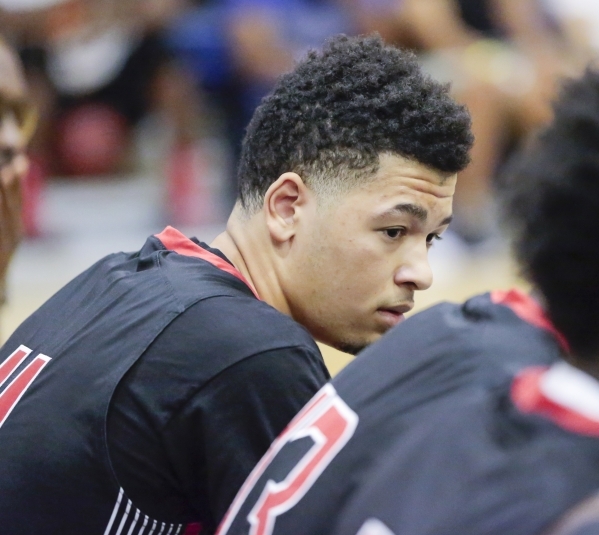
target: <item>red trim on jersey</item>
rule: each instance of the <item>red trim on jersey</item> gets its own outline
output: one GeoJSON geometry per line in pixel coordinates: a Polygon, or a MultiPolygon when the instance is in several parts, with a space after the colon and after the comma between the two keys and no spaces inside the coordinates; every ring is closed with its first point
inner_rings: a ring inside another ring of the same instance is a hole
{"type": "Polygon", "coordinates": [[[254,485],[270,463],[287,442],[288,435],[305,420],[312,416],[313,412],[320,410],[321,404],[327,397],[331,396],[331,388],[334,392],[334,387],[329,383],[319,390],[312,398],[299,412],[292,420],[283,431],[273,442],[267,451],[246,479],[226,513],[217,530],[215,535],[226,535],[230,526],[230,521],[235,517],[254,485]]]}
{"type": "Polygon", "coordinates": [[[569,344],[563,334],[559,332],[549,319],[540,305],[531,297],[527,294],[515,289],[507,291],[497,290],[491,292],[491,301],[496,304],[500,304],[509,307],[519,317],[525,321],[535,326],[552,333],[565,351],[570,352],[569,344]]]}
{"type": "Polygon", "coordinates": [[[223,259],[198,245],[174,228],[168,225],[161,233],[155,235],[167,249],[183,255],[199,258],[204,260],[210,263],[216,267],[234,276],[246,284],[258,299],[260,298],[253,288],[242,274],[233,266],[223,259]]]}
{"type": "Polygon", "coordinates": [[[18,402],[41,371],[51,359],[44,355],[38,355],[8,386],[0,395],[0,426],[2,426],[18,402]]]}
{"type": "Polygon", "coordinates": [[[7,380],[22,363],[31,352],[31,350],[21,345],[18,349],[13,352],[0,366],[0,387],[7,380]]]}
{"type": "Polygon", "coordinates": [[[549,368],[545,367],[528,367],[517,375],[512,384],[511,391],[512,400],[520,412],[538,414],[546,417],[561,427],[569,431],[581,434],[599,437],[599,422],[579,413],[548,398],[541,390],[540,383],[543,376],[549,368]]]}

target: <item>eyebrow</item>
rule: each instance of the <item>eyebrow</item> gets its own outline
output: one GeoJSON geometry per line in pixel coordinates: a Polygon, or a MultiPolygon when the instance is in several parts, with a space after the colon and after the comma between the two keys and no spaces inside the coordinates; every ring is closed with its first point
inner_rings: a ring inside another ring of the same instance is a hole
{"type": "MultiPolygon", "coordinates": [[[[421,206],[411,203],[401,203],[377,216],[376,219],[383,219],[387,217],[399,214],[407,214],[412,216],[422,222],[426,221],[428,217],[428,213],[426,209],[421,206]]],[[[438,225],[441,226],[448,225],[454,216],[448,216],[438,225]]]]}

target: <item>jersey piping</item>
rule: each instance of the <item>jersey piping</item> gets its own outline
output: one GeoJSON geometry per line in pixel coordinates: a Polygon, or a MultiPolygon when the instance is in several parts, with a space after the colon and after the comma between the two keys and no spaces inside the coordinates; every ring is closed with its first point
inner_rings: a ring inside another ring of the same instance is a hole
{"type": "Polygon", "coordinates": [[[242,274],[233,266],[218,256],[202,248],[173,227],[167,226],[163,231],[155,236],[164,246],[167,249],[183,255],[199,258],[208,262],[221,270],[230,274],[242,281],[252,292],[259,300],[260,298],[252,286],[242,274]]]}
{"type": "Polygon", "coordinates": [[[515,289],[507,291],[497,290],[490,292],[491,301],[496,304],[500,304],[508,307],[519,317],[523,320],[532,325],[547,331],[554,335],[560,345],[566,352],[570,351],[569,345],[563,334],[557,329],[546,315],[541,306],[531,297],[525,293],[515,289]]]}

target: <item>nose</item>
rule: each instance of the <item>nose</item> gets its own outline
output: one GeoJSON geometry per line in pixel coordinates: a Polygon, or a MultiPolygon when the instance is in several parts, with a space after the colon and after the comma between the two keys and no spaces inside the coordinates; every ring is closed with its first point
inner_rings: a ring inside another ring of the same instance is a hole
{"type": "Polygon", "coordinates": [[[417,290],[426,290],[432,285],[433,279],[433,275],[428,258],[428,249],[425,245],[412,248],[405,256],[401,265],[394,274],[394,282],[399,286],[406,284],[412,286],[417,290]]]}

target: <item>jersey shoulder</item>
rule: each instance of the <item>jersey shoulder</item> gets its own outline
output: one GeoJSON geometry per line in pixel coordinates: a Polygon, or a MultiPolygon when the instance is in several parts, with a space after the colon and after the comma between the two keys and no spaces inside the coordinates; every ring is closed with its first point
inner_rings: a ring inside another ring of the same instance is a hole
{"type": "Polygon", "coordinates": [[[474,297],[462,304],[441,303],[412,316],[366,349],[335,378],[334,383],[341,396],[347,401],[359,405],[370,399],[389,396],[403,399],[402,403],[435,397],[439,394],[474,384],[492,386],[526,366],[551,364],[561,356],[560,345],[552,334],[521,319],[509,307],[493,303],[488,293],[474,297]]]}
{"type": "MultiPolygon", "coordinates": [[[[294,356],[302,356],[310,367],[324,368],[324,363],[318,347],[305,329],[288,317],[252,296],[224,296],[220,295],[201,300],[184,311],[168,325],[141,357],[139,366],[152,369],[154,374],[170,376],[176,375],[191,388],[199,388],[220,373],[240,362],[256,356],[277,351],[284,357],[286,351],[293,351],[294,356]]],[[[278,360],[271,360],[275,366],[278,360]]]]}
{"type": "Polygon", "coordinates": [[[203,337],[211,337],[218,338],[218,342],[221,346],[228,347],[242,345],[245,353],[249,355],[280,348],[299,346],[320,353],[313,339],[306,329],[288,316],[278,311],[266,303],[249,296],[239,295],[237,296],[217,296],[198,303],[185,313],[212,330],[197,334],[203,337]]]}

